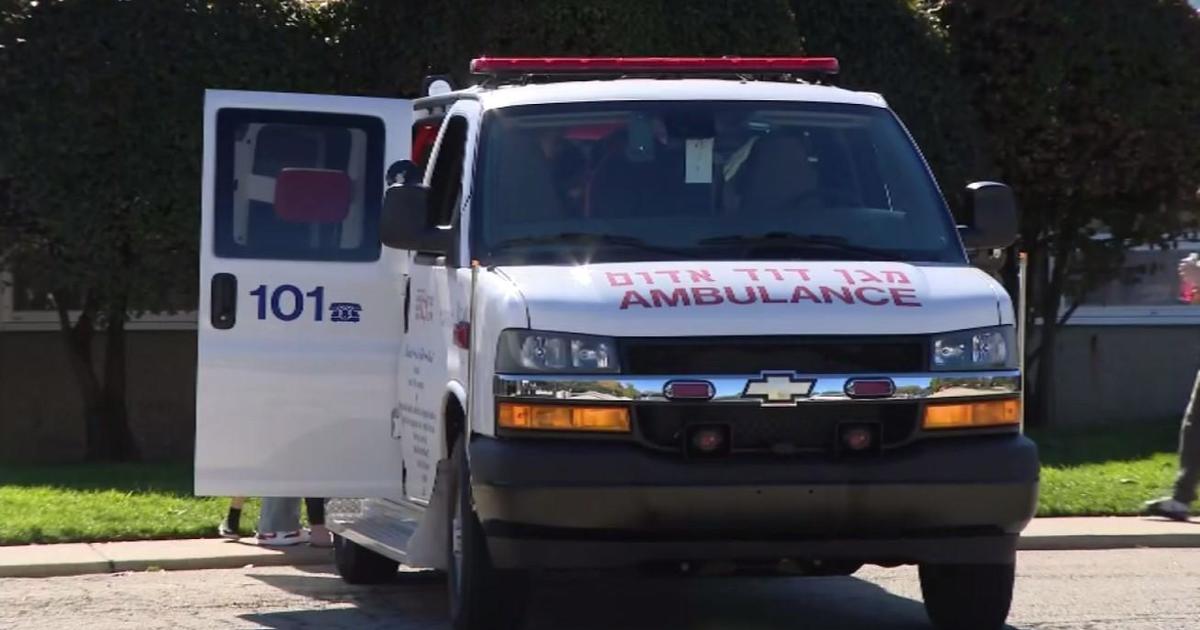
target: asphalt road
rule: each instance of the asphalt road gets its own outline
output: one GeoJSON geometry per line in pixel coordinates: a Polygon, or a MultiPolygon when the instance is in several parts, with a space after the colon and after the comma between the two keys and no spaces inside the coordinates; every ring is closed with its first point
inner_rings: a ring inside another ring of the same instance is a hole
{"type": "MultiPolygon", "coordinates": [[[[405,574],[393,585],[366,588],[346,586],[327,568],[279,568],[162,572],[39,579],[0,579],[0,628],[62,630],[269,628],[273,629],[444,630],[445,591],[440,581],[424,574],[405,574]]],[[[928,630],[913,568],[885,569],[871,567],[850,578],[815,579],[717,578],[670,579],[612,575],[573,575],[545,581],[538,586],[528,626],[529,630],[725,630],[833,629],[838,630],[928,630]]],[[[1020,556],[1018,588],[1010,626],[1017,630],[1176,630],[1200,627],[1200,550],[1138,550],[1090,552],[1026,552],[1020,556]]]]}

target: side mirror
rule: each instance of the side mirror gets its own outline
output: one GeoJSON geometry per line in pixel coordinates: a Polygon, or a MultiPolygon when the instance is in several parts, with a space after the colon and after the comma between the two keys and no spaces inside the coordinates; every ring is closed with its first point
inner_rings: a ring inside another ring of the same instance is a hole
{"type": "Polygon", "coordinates": [[[1001,183],[984,181],[968,184],[965,191],[965,214],[972,220],[969,225],[960,227],[960,233],[966,250],[980,250],[1003,249],[1010,246],[1016,241],[1018,234],[1018,212],[1016,200],[1011,188],[1001,183]]]}
{"type": "Polygon", "coordinates": [[[430,225],[429,188],[419,183],[389,186],[385,193],[381,215],[380,236],[382,243],[391,248],[407,250],[428,254],[445,255],[450,249],[452,230],[430,225]]]}

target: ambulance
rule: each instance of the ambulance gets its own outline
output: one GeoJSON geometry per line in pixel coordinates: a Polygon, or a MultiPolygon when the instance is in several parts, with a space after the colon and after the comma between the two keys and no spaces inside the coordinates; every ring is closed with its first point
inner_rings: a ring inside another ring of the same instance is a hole
{"type": "Polygon", "coordinates": [[[849,575],[865,564],[918,566],[925,607],[935,627],[945,630],[1001,629],[1010,607],[1018,536],[1034,514],[1038,485],[1037,447],[1023,435],[1019,324],[1009,290],[969,258],[1012,246],[1018,214],[1011,189],[996,182],[969,183],[951,209],[909,133],[881,96],[835,86],[836,58],[502,58],[474,59],[475,86],[455,90],[439,78],[419,100],[212,90],[205,93],[195,487],[198,495],[328,497],[337,570],[351,584],[393,580],[399,563],[445,572],[455,629],[515,628],[536,592],[530,576],[568,569],[665,569],[680,573],[849,575]]]}

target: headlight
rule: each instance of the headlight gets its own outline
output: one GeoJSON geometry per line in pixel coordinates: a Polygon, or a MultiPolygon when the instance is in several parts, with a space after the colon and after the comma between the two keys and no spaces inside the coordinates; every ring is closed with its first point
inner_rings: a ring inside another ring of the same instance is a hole
{"type": "Polygon", "coordinates": [[[500,337],[497,360],[497,371],[513,373],[538,372],[589,373],[615,373],[619,370],[615,340],[611,338],[572,334],[521,330],[505,330],[500,337]]]}
{"type": "Polygon", "coordinates": [[[941,371],[1016,368],[1016,347],[1014,327],[1009,326],[957,332],[935,336],[932,345],[932,368],[941,371]]]}

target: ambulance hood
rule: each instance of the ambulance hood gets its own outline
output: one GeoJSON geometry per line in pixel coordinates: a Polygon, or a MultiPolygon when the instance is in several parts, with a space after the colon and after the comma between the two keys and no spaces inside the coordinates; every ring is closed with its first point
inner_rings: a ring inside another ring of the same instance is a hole
{"type": "Polygon", "coordinates": [[[508,278],[523,297],[532,329],[618,336],[704,336],[713,335],[924,334],[1012,323],[1011,301],[1001,286],[986,274],[974,267],[850,261],[795,262],[757,261],[713,261],[613,263],[576,266],[502,266],[493,271],[508,278]]]}

